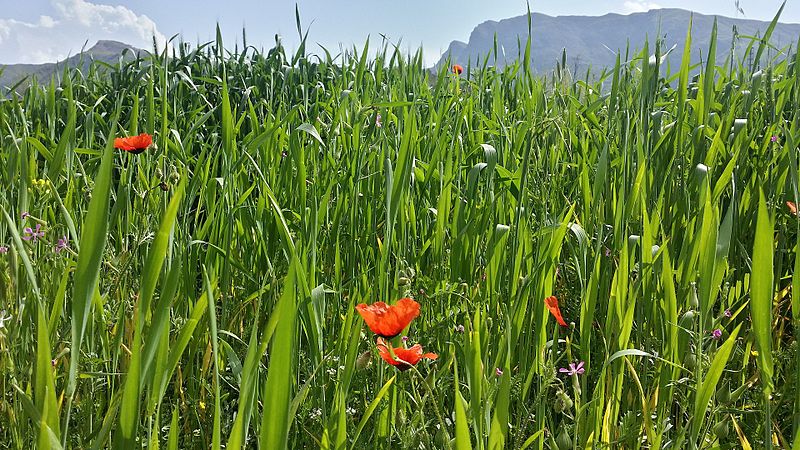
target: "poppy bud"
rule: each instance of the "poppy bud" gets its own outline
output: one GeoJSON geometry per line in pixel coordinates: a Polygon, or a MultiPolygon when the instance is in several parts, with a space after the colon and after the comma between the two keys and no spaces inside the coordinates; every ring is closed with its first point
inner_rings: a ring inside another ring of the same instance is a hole
{"type": "Polygon", "coordinates": [[[716,397],[719,402],[723,404],[728,404],[731,400],[731,393],[729,384],[726,382],[716,393],[716,397]]]}
{"type": "Polygon", "coordinates": [[[180,175],[177,171],[173,171],[170,175],[170,181],[173,183],[177,183],[180,179],[180,175]]]}
{"type": "Polygon", "coordinates": [[[164,182],[161,182],[159,185],[160,189],[165,192],[169,190],[169,188],[170,188],[168,184],[164,182]]]}
{"type": "Polygon", "coordinates": [[[692,353],[688,353],[685,358],[684,360],[684,364],[688,370],[694,370],[697,364],[696,354],[692,353]]]}
{"type": "Polygon", "coordinates": [[[697,293],[696,283],[692,281],[691,285],[690,298],[689,297],[690,307],[693,309],[697,309],[699,306],[699,301],[697,293]]]}
{"type": "Polygon", "coordinates": [[[713,428],[713,432],[718,438],[723,439],[727,437],[729,433],[729,427],[727,421],[723,421],[716,424],[713,428]]]}
{"type": "Polygon", "coordinates": [[[696,315],[695,311],[691,310],[683,314],[679,322],[680,327],[691,330],[696,315]]]}
{"type": "Polygon", "coordinates": [[[559,390],[556,395],[555,410],[558,412],[567,413],[573,408],[574,403],[568,395],[563,391],[559,390]]]}
{"type": "Polygon", "coordinates": [[[157,167],[155,171],[155,177],[159,179],[162,179],[164,175],[162,170],[161,169],[157,167]]]}
{"type": "Polygon", "coordinates": [[[434,439],[435,445],[436,443],[436,448],[454,448],[447,439],[444,433],[443,429],[440,428],[435,434],[434,439]]]}
{"type": "Polygon", "coordinates": [[[398,280],[398,285],[401,286],[405,286],[410,284],[410,282],[409,278],[405,277],[400,277],[398,280]]]}
{"type": "Polygon", "coordinates": [[[571,438],[567,432],[566,427],[562,427],[561,431],[556,438],[556,444],[559,450],[569,450],[573,448],[573,443],[571,438]]]}
{"type": "Polygon", "coordinates": [[[372,353],[370,351],[365,351],[359,355],[356,361],[356,366],[359,370],[363,370],[370,366],[372,353]]]}

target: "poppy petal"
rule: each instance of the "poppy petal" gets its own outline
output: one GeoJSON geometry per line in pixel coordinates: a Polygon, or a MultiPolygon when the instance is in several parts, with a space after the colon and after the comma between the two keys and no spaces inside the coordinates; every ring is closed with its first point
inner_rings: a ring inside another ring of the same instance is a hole
{"type": "Polygon", "coordinates": [[[363,304],[359,304],[356,309],[362,317],[367,325],[376,335],[389,339],[397,336],[419,315],[420,307],[416,301],[408,298],[398,300],[397,304],[390,306],[382,302],[377,302],[371,305],[363,304]]]}
{"type": "Polygon", "coordinates": [[[141,135],[121,138],[122,137],[115,138],[114,143],[115,148],[135,154],[141,153],[152,145],[152,136],[146,133],[142,133],[141,135]]]}
{"type": "Polygon", "coordinates": [[[431,353],[427,353],[423,354],[423,350],[421,344],[416,344],[409,348],[405,348],[401,347],[395,348],[387,341],[379,337],[376,344],[379,354],[384,361],[402,371],[406,370],[417,364],[421,359],[425,358],[433,360],[437,359],[438,355],[431,353]]]}
{"type": "Polygon", "coordinates": [[[558,299],[554,296],[550,296],[545,299],[545,304],[549,311],[555,318],[560,326],[564,327],[568,326],[562,317],[558,303],[558,299]]]}

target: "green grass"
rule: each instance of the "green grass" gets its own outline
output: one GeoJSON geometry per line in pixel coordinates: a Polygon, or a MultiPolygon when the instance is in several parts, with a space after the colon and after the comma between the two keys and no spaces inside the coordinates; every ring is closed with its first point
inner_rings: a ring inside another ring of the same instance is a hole
{"type": "MultiPolygon", "coordinates": [[[[407,56],[386,45],[317,56],[285,49],[228,51],[217,42],[108,66],[99,64],[0,100],[0,244],[9,248],[0,260],[0,448],[370,448],[789,448],[800,430],[800,359],[794,330],[798,323],[798,220],[784,204],[799,201],[800,55],[753,40],[746,58],[714,66],[692,66],[687,52],[677,71],[659,67],[661,41],[620,60],[615,67],[581,78],[562,67],[545,76],[535,76],[523,65],[468,67],[460,77],[442,69],[434,74],[423,69],[421,51],[407,56]],[[378,358],[374,337],[353,307],[358,304],[401,299],[413,296],[423,308],[405,334],[439,357],[401,373],[378,358]],[[156,146],[138,156],[112,149],[114,136],[153,133],[156,146]],[[559,328],[543,303],[555,294],[569,327],[559,328]],[[584,374],[565,375],[557,369],[584,360],[584,374]],[[38,223],[47,234],[38,241],[22,239],[38,223]],[[56,241],[65,235],[71,248],[55,253],[56,241]]],[[[529,47],[520,48],[520,60],[529,60],[529,47]]]]}

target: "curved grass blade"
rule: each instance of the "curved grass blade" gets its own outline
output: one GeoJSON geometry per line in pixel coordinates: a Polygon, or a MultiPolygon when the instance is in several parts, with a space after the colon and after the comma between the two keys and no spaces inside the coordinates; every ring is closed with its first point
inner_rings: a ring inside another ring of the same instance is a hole
{"type": "MultiPolygon", "coordinates": [[[[288,431],[291,425],[291,421],[288,415],[292,388],[292,365],[295,330],[295,321],[297,313],[296,304],[296,291],[297,287],[295,269],[291,268],[284,282],[282,295],[277,306],[279,317],[272,344],[270,355],[270,363],[265,384],[263,401],[264,407],[261,425],[260,442],[260,448],[279,450],[287,448],[288,431]]],[[[292,267],[297,262],[293,260],[292,267]]]]}
{"type": "Polygon", "coordinates": [[[725,342],[718,350],[710,366],[705,378],[702,382],[696,395],[693,420],[692,425],[692,443],[696,443],[698,439],[708,405],[712,395],[717,388],[717,385],[730,356],[737,338],[741,325],[739,325],[725,342]]]}
{"type": "Polygon", "coordinates": [[[66,392],[67,398],[67,412],[62,429],[65,437],[68,433],[68,428],[71,404],[77,385],[77,379],[81,348],[87,323],[91,310],[93,297],[98,287],[99,272],[107,240],[111,191],[111,182],[113,163],[113,143],[116,132],[116,118],[112,123],[89,205],[87,214],[83,224],[73,290],[71,316],[72,346],[66,392]]]}

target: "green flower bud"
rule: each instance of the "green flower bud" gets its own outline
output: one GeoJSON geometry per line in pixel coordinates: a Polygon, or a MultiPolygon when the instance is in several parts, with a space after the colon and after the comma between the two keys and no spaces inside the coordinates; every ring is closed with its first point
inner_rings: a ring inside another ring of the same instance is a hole
{"type": "Polygon", "coordinates": [[[727,437],[729,433],[729,429],[728,420],[723,421],[718,423],[713,427],[713,432],[718,438],[723,439],[727,437]]]}
{"type": "Polygon", "coordinates": [[[723,404],[728,404],[731,400],[731,393],[729,383],[725,382],[720,389],[718,389],[716,393],[716,397],[719,402],[723,404]]]}
{"type": "Polygon", "coordinates": [[[690,310],[684,313],[679,322],[680,327],[690,330],[692,329],[696,315],[696,311],[690,310]]]}
{"type": "Polygon", "coordinates": [[[697,293],[696,283],[692,282],[694,283],[691,283],[690,292],[689,302],[692,309],[697,309],[699,306],[699,301],[697,293]]]}
{"type": "Polygon", "coordinates": [[[571,438],[567,432],[566,427],[562,427],[560,432],[556,439],[556,444],[559,450],[569,450],[573,448],[573,443],[571,438]]]}
{"type": "Polygon", "coordinates": [[[371,361],[372,355],[371,351],[366,351],[359,355],[356,361],[356,367],[360,370],[364,370],[370,365],[371,361]]]}
{"type": "Polygon", "coordinates": [[[568,413],[572,408],[574,404],[571,398],[563,391],[559,390],[556,395],[556,399],[554,407],[557,412],[568,413]]]}
{"type": "Polygon", "coordinates": [[[686,368],[690,370],[694,370],[697,364],[696,354],[690,352],[685,356],[684,360],[684,364],[686,368]]]}

